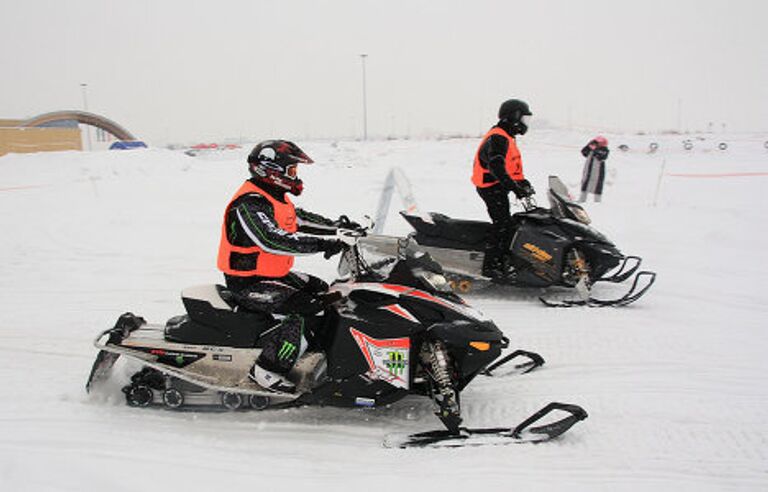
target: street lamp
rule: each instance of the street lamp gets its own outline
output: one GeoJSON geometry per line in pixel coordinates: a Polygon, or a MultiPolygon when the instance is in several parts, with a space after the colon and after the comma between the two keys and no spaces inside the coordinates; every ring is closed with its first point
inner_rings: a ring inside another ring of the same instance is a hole
{"type": "MultiPolygon", "coordinates": [[[[87,83],[81,83],[80,85],[82,89],[83,104],[83,108],[84,112],[88,112],[87,97],[87,83]]],[[[90,125],[86,125],[86,129],[88,148],[89,151],[92,150],[91,138],[90,129],[90,125]]]]}
{"type": "Polygon", "coordinates": [[[367,54],[360,54],[361,59],[362,63],[362,75],[363,105],[363,116],[364,136],[364,140],[367,140],[367,105],[366,82],[366,63],[367,54]]]}

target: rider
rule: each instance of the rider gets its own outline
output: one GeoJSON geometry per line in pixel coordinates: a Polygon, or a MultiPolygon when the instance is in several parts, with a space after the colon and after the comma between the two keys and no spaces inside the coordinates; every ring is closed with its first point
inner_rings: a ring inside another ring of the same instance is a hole
{"type": "Polygon", "coordinates": [[[300,195],[304,186],[297,173],[297,166],[314,162],[296,144],[283,140],[267,140],[255,146],[247,160],[251,178],[245,181],[228,204],[224,216],[218,258],[218,267],[224,274],[227,285],[239,305],[248,310],[269,312],[283,317],[281,322],[267,333],[264,348],[248,375],[258,384],[272,391],[295,392],[295,385],[285,377],[307,346],[307,324],[315,314],[323,310],[323,296],[329,285],[319,278],[303,273],[291,271],[295,256],[324,252],[327,259],[343,250],[344,238],[336,235],[338,226],[349,226],[350,222],[343,216],[336,221],[295,208],[287,194],[300,195]]]}
{"type": "Polygon", "coordinates": [[[484,137],[475,155],[472,179],[478,193],[485,203],[493,225],[492,231],[488,240],[482,271],[485,277],[498,278],[506,276],[507,268],[504,264],[504,257],[509,248],[515,227],[514,220],[510,213],[509,191],[513,191],[518,199],[529,197],[535,193],[532,186],[524,176],[521,156],[515,141],[515,136],[527,133],[529,119],[532,114],[526,102],[516,99],[510,99],[501,104],[498,114],[499,122],[490,129],[484,137]]]}

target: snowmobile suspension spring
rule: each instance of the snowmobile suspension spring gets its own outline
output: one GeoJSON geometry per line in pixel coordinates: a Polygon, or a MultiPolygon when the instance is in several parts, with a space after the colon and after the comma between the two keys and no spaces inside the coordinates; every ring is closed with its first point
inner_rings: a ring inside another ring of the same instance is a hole
{"type": "Polygon", "coordinates": [[[453,391],[448,366],[448,357],[444,345],[438,341],[430,345],[430,365],[432,370],[432,374],[439,388],[441,394],[446,396],[453,395],[453,391]]]}

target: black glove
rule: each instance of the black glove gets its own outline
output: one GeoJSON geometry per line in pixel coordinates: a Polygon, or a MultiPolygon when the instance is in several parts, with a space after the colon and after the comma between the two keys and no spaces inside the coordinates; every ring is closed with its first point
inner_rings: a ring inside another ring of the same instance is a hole
{"type": "Polygon", "coordinates": [[[519,181],[515,181],[515,188],[512,190],[515,194],[518,199],[522,199],[534,195],[535,191],[529,181],[525,179],[519,181]]]}
{"type": "Polygon", "coordinates": [[[346,215],[341,215],[334,223],[335,227],[344,229],[353,230],[358,230],[363,229],[361,225],[355,222],[350,220],[346,215]]]}
{"type": "Polygon", "coordinates": [[[595,157],[601,160],[605,161],[608,157],[609,153],[609,149],[606,147],[598,147],[598,148],[594,150],[594,153],[595,157]]]}
{"type": "Polygon", "coordinates": [[[334,240],[323,240],[320,244],[320,251],[324,251],[324,258],[329,259],[342,251],[345,245],[342,241],[334,240]]]}

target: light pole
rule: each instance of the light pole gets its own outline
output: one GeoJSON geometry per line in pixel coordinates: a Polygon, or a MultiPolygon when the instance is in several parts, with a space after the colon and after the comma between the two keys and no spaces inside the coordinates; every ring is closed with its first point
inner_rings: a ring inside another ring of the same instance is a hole
{"type": "Polygon", "coordinates": [[[363,102],[363,118],[364,136],[364,140],[367,140],[367,104],[366,81],[366,63],[367,54],[360,54],[361,59],[362,63],[362,80],[363,102]]]}
{"type": "MultiPolygon", "coordinates": [[[[80,85],[82,89],[83,105],[83,109],[86,113],[88,111],[87,98],[87,83],[81,83],[80,85]]],[[[91,138],[90,131],[90,125],[85,125],[86,127],[88,150],[92,150],[91,138]]]]}

